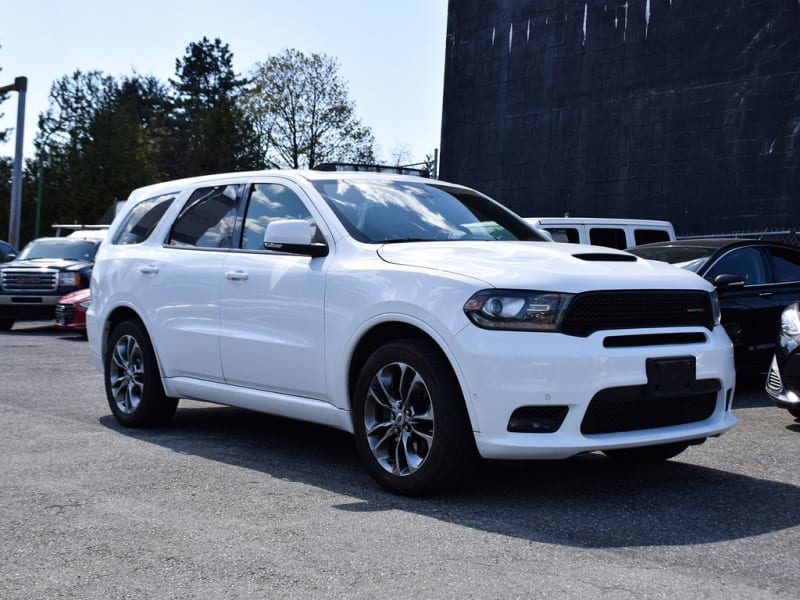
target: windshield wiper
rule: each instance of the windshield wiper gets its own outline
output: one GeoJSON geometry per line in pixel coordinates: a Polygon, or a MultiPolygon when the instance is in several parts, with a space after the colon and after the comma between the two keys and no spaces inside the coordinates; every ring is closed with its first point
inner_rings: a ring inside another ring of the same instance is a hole
{"type": "MultiPolygon", "coordinates": [[[[409,242],[420,242],[437,241],[437,240],[429,238],[419,238],[408,237],[404,238],[391,238],[378,241],[374,242],[375,243],[389,244],[409,242]]],[[[443,240],[438,240],[439,241],[443,240]]]]}

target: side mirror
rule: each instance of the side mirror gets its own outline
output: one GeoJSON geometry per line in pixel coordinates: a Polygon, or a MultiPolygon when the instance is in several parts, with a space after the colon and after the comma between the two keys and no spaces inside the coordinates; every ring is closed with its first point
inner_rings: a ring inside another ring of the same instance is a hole
{"type": "Polygon", "coordinates": [[[715,277],[713,281],[714,286],[718,289],[723,289],[743,287],[745,284],[745,280],[740,275],[730,274],[720,274],[715,277]]]}
{"type": "Polygon", "coordinates": [[[15,260],[17,256],[17,254],[12,252],[3,257],[2,261],[0,261],[1,262],[5,263],[6,262],[11,262],[15,260]]]}
{"type": "Polygon", "coordinates": [[[265,249],[274,251],[318,257],[326,256],[329,252],[328,246],[323,243],[312,243],[312,227],[307,221],[300,219],[288,219],[269,222],[265,232],[263,243],[265,249]]]}

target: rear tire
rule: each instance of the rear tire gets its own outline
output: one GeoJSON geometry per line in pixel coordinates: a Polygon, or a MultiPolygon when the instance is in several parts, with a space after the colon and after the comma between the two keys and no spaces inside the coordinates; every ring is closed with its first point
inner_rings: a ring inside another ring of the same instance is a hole
{"type": "Polygon", "coordinates": [[[604,454],[614,461],[627,464],[654,464],[662,462],[672,458],[684,451],[690,445],[689,441],[672,443],[650,446],[622,449],[604,451],[604,454]]]}
{"type": "Polygon", "coordinates": [[[796,407],[791,407],[787,408],[787,409],[792,416],[796,419],[800,419],[800,406],[796,407]]]}
{"type": "Polygon", "coordinates": [[[138,321],[130,320],[118,324],[111,333],[105,358],[104,379],[109,406],[116,419],[122,424],[131,427],[146,427],[166,424],[174,416],[179,399],[167,397],[164,392],[157,363],[150,341],[142,325],[138,321]]]}
{"type": "Polygon", "coordinates": [[[15,322],[13,319],[0,319],[0,331],[10,331],[13,326],[15,322]]]}
{"type": "Polygon", "coordinates": [[[463,481],[477,455],[469,420],[460,387],[447,360],[433,343],[419,339],[405,339],[387,343],[374,352],[364,365],[356,382],[353,403],[354,430],[356,447],[368,471],[381,486],[394,493],[405,495],[426,495],[457,486],[463,481]]]}

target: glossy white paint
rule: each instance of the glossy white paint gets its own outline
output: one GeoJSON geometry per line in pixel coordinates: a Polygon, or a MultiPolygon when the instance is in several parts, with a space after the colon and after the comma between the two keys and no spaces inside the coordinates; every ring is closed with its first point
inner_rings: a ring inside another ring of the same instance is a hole
{"type": "MultiPolygon", "coordinates": [[[[693,439],[723,432],[737,423],[733,414],[725,409],[725,395],[735,378],[729,341],[720,326],[711,332],[703,328],[673,328],[677,332],[695,331],[706,335],[706,343],[692,345],[691,354],[697,357],[697,379],[720,379],[727,383],[717,395],[717,409],[710,419],[702,422],[651,430],[598,435],[582,435],[580,428],[589,400],[603,388],[647,384],[646,359],[688,354],[688,346],[672,345],[643,348],[604,348],[603,341],[610,332],[598,332],[584,339],[550,333],[498,332],[493,337],[474,327],[463,328],[457,337],[458,361],[462,365],[467,399],[471,403],[476,427],[476,441],[482,455],[487,458],[563,458],[591,450],[621,448],[662,441],[693,439]],[[515,408],[527,405],[565,405],[570,407],[567,417],[556,434],[511,433],[506,431],[507,420],[515,408]]],[[[653,329],[632,329],[624,332],[629,335],[655,333],[653,329]]]]}
{"type": "MultiPolygon", "coordinates": [[[[95,266],[87,328],[93,360],[101,371],[108,317],[119,307],[128,307],[138,314],[154,342],[166,391],[171,395],[233,405],[321,423],[350,431],[348,375],[354,350],[367,332],[382,323],[406,323],[426,333],[445,353],[459,380],[480,452],[491,458],[558,458],[593,449],[606,449],[698,438],[723,432],[737,421],[725,404],[725,394],[735,386],[731,345],[722,329],[679,327],[665,331],[703,333],[706,342],[687,346],[604,348],[604,331],[582,339],[559,334],[481,330],[471,323],[463,312],[464,303],[477,291],[491,287],[577,293],[583,291],[621,289],[713,289],[703,279],[683,270],[649,261],[592,263],[573,256],[583,252],[618,254],[614,249],[541,242],[449,241],[365,245],[353,239],[308,181],[337,176],[331,173],[293,172],[262,172],[215,176],[137,189],[109,231],[110,241],[133,203],[169,191],[219,183],[282,182],[301,194],[322,230],[331,252],[325,258],[262,252],[192,250],[161,246],[188,193],[184,191],[146,242],[133,246],[102,245],[95,266]],[[601,388],[646,383],[645,359],[688,354],[697,356],[697,377],[719,379],[722,387],[714,416],[700,423],[640,432],[587,436],[579,434],[580,422],[590,398],[601,388]],[[572,409],[560,431],[552,434],[508,433],[505,427],[514,408],[531,404],[568,404],[572,409]]],[[[625,333],[662,333],[666,330],[639,329],[625,333]]],[[[376,176],[347,173],[348,178],[376,176]]]]}
{"type": "Polygon", "coordinates": [[[221,317],[219,345],[225,381],[233,385],[326,400],[324,346],[321,342],[324,334],[326,261],[302,256],[284,254],[268,255],[263,254],[229,253],[223,270],[225,274],[220,295],[221,317]]]}

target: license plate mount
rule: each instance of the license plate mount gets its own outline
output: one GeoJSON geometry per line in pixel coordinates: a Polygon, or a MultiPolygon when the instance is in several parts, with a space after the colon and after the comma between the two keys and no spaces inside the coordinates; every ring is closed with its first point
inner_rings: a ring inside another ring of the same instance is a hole
{"type": "Polygon", "coordinates": [[[646,359],[647,387],[647,393],[649,397],[658,398],[679,396],[690,393],[694,390],[696,382],[696,356],[679,356],[678,357],[650,358],[646,359]]]}

